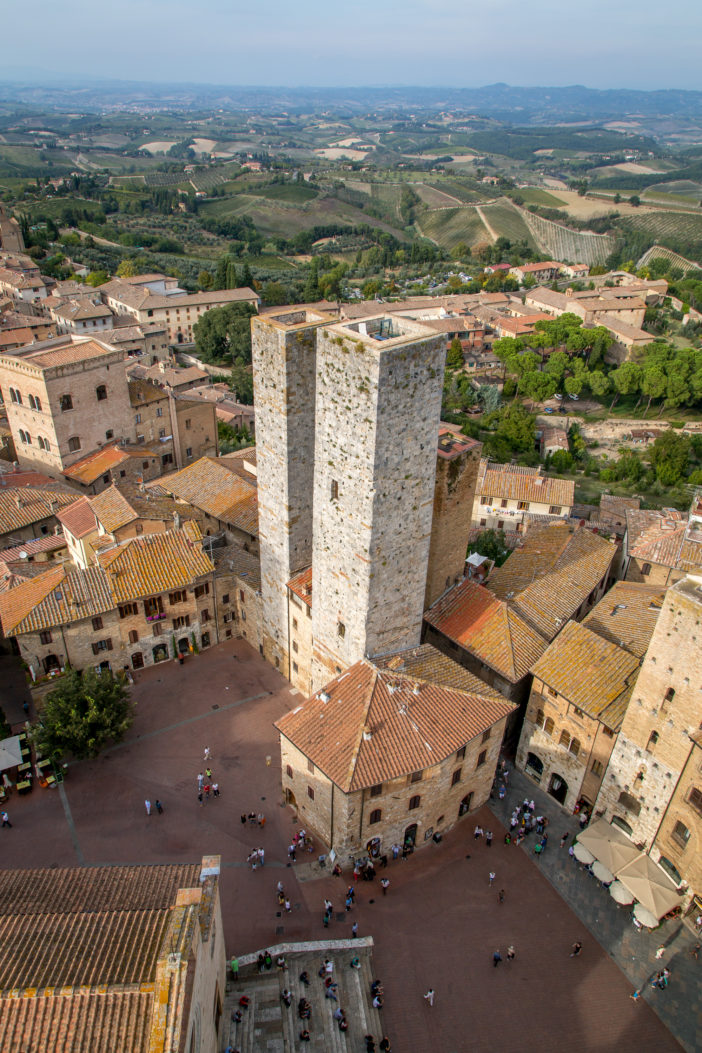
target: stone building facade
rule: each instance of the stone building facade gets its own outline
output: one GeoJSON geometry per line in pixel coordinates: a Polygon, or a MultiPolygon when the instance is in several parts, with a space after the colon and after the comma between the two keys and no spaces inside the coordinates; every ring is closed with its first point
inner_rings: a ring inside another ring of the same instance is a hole
{"type": "Polygon", "coordinates": [[[428,609],[445,590],[463,578],[471,523],[471,516],[480,461],[481,443],[456,433],[443,426],[440,430],[434,493],[434,500],[429,557],[424,604],[428,609]]]}
{"type": "Polygon", "coordinates": [[[445,351],[444,340],[408,319],[386,316],[320,328],[317,341],[317,363],[313,551],[313,653],[311,682],[314,689],[362,657],[418,645],[420,641],[433,510],[437,435],[441,405],[445,351]]]}
{"type": "Polygon", "coordinates": [[[702,577],[689,576],[668,589],[642,668],[595,805],[596,812],[626,830],[636,843],[650,849],[655,842],[687,765],[692,747],[690,737],[698,732],[702,718],[701,689],[699,671],[702,665],[702,577]]]}
{"type": "Polygon", "coordinates": [[[652,847],[652,855],[677,882],[685,881],[690,891],[690,906],[695,915],[702,914],[702,733],[698,730],[690,736],[688,757],[664,814],[652,847]]]}

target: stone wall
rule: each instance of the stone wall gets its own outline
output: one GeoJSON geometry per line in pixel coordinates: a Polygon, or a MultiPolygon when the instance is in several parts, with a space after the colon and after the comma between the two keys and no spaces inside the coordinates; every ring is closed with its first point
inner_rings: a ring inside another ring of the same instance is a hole
{"type": "Polygon", "coordinates": [[[430,547],[424,605],[427,610],[446,589],[463,578],[469,535],[471,527],[471,515],[480,460],[481,445],[477,444],[472,448],[449,459],[441,456],[437,459],[430,547]]]}
{"type": "Polygon", "coordinates": [[[655,860],[668,860],[688,884],[690,889],[698,898],[702,897],[702,815],[697,794],[702,793],[702,747],[697,743],[692,743],[685,768],[673,794],[656,837],[651,854],[655,860]]]}
{"type": "Polygon", "coordinates": [[[421,326],[407,324],[410,331],[381,343],[344,324],[318,332],[314,499],[313,618],[314,650],[312,680],[314,690],[362,657],[418,645],[420,637],[434,496],[434,483],[445,352],[443,337],[427,336],[421,326]]]}
{"type": "Polygon", "coordinates": [[[312,608],[289,589],[289,628],[291,671],[289,678],[294,687],[301,691],[306,698],[312,694],[311,668],[313,648],[312,623],[312,608]]]}

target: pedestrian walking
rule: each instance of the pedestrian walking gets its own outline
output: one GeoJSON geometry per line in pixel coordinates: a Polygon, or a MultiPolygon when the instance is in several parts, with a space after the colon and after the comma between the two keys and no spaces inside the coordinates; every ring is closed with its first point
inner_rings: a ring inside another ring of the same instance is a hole
{"type": "Polygon", "coordinates": [[[212,791],[213,797],[219,797],[220,793],[218,783],[213,783],[212,786],[212,791]]]}
{"type": "Polygon", "coordinates": [[[430,1007],[433,1007],[434,1003],[435,993],[433,989],[429,988],[427,992],[423,996],[424,1000],[427,1001],[430,1007]]]}
{"type": "Polygon", "coordinates": [[[206,779],[210,780],[212,776],[212,770],[210,766],[207,766],[205,770],[205,775],[206,779]]]}
{"type": "Polygon", "coordinates": [[[204,755],[203,760],[206,762],[210,757],[210,749],[207,745],[204,749],[204,755]]]}
{"type": "Polygon", "coordinates": [[[7,827],[11,828],[12,824],[10,821],[9,816],[7,811],[3,811],[0,815],[2,822],[2,827],[7,827]]]}
{"type": "Polygon", "coordinates": [[[572,951],[570,955],[571,958],[579,956],[582,950],[582,942],[576,941],[572,946],[572,951]]]}
{"type": "Polygon", "coordinates": [[[332,901],[325,897],[324,902],[324,908],[326,913],[331,913],[333,909],[332,901]]]}
{"type": "Polygon", "coordinates": [[[290,913],[292,908],[291,909],[291,904],[290,900],[286,898],[285,901],[284,906],[286,913],[290,913]]]}
{"type": "Polygon", "coordinates": [[[474,830],[474,839],[477,840],[483,835],[483,831],[479,823],[474,830]]]}
{"type": "Polygon", "coordinates": [[[501,906],[504,903],[505,893],[504,889],[500,889],[498,893],[498,902],[501,906]]]}
{"type": "Polygon", "coordinates": [[[493,955],[493,966],[496,968],[502,960],[502,956],[498,948],[493,955]]]}
{"type": "Polygon", "coordinates": [[[243,826],[244,825],[245,825],[247,821],[247,817],[245,813],[240,815],[240,820],[243,826]]]}
{"type": "Polygon", "coordinates": [[[391,846],[392,856],[394,860],[397,860],[401,852],[401,848],[400,844],[396,843],[391,846]]]}
{"type": "Polygon", "coordinates": [[[201,790],[204,784],[204,775],[201,771],[197,776],[198,788],[200,790],[201,790]]]}
{"type": "Polygon", "coordinates": [[[560,842],[560,847],[563,848],[566,844],[570,835],[568,831],[566,831],[562,836],[560,842]]]}
{"type": "Polygon", "coordinates": [[[494,882],[496,876],[495,872],[490,872],[489,875],[489,885],[492,886],[494,882]]]}
{"type": "Polygon", "coordinates": [[[490,848],[492,844],[493,839],[493,835],[492,831],[488,830],[485,834],[485,838],[487,847],[490,848]]]}
{"type": "Polygon", "coordinates": [[[506,957],[507,961],[513,961],[515,958],[515,949],[513,945],[511,945],[507,948],[506,957]]]}
{"type": "Polygon", "coordinates": [[[345,902],[345,906],[346,912],[348,912],[352,909],[353,901],[352,897],[348,896],[347,895],[345,902]]]}
{"type": "Polygon", "coordinates": [[[662,958],[665,952],[666,946],[662,945],[658,947],[655,953],[655,959],[658,960],[662,958]]]}
{"type": "Polygon", "coordinates": [[[257,849],[259,861],[262,868],[264,866],[265,858],[265,849],[261,847],[257,849]]]}
{"type": "Polygon", "coordinates": [[[230,967],[234,981],[238,979],[239,965],[237,956],[232,956],[230,963],[230,967]]]}
{"type": "Polygon", "coordinates": [[[163,806],[159,799],[155,801],[155,806],[158,814],[163,814],[163,806]]]}
{"type": "Polygon", "coordinates": [[[204,794],[207,799],[210,799],[211,787],[207,782],[204,787],[204,794]]]}
{"type": "Polygon", "coordinates": [[[352,937],[353,939],[357,938],[358,934],[358,922],[354,922],[352,926],[352,931],[351,929],[352,937]]]}
{"type": "Polygon", "coordinates": [[[146,799],[145,802],[145,807],[147,816],[150,816],[151,812],[151,804],[150,800],[146,799]]]}
{"type": "Polygon", "coordinates": [[[259,812],[258,817],[258,823],[259,827],[263,829],[265,825],[266,819],[264,814],[259,812]]]}
{"type": "Polygon", "coordinates": [[[382,890],[384,897],[387,893],[387,889],[389,888],[390,881],[385,877],[381,878],[381,884],[382,890]]]}
{"type": "Polygon", "coordinates": [[[203,793],[201,789],[198,793],[198,800],[200,805],[202,806],[203,802],[203,793]]]}
{"type": "Polygon", "coordinates": [[[296,847],[293,842],[288,848],[288,855],[289,859],[292,863],[296,863],[296,847]]]}

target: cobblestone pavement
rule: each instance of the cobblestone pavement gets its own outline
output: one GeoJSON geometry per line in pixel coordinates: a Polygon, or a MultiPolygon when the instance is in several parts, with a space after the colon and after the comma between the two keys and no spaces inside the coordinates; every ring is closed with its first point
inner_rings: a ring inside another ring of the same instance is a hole
{"type": "MultiPolygon", "coordinates": [[[[627,942],[653,950],[648,936],[636,936],[621,913],[620,955],[611,956],[604,940],[590,936],[591,921],[575,899],[571,909],[562,895],[570,880],[550,879],[557,843],[538,864],[530,854],[504,845],[500,825],[486,807],[460,824],[443,839],[388,867],[391,884],[386,898],[376,883],[361,883],[351,915],[343,909],[345,881],[318,872],[310,858],[288,867],[286,849],[295,826],[291,812],[282,805],[279,783],[279,752],[273,722],[299,700],[285,680],[242,640],[229,642],[188,660],[182,668],[171,661],[139,673],[134,693],[138,713],[127,739],[94,761],[71,765],[65,783],[58,790],[38,789],[25,798],[11,797],[7,806],[14,827],[0,831],[3,867],[25,867],[193,861],[210,852],[222,855],[222,904],[228,953],[246,953],[283,941],[349,937],[355,919],[361,936],[373,935],[375,969],[386,985],[385,1025],[396,1053],[466,1053],[480,1051],[560,1053],[566,1045],[578,1053],[667,1053],[680,1048],[647,1003],[630,1001],[632,983],[624,974],[627,942]],[[196,781],[208,745],[221,797],[198,805],[196,781]],[[472,840],[476,818],[495,831],[493,847],[472,840]],[[253,873],[246,865],[247,854],[258,845],[266,849],[265,866],[253,873]],[[328,931],[322,926],[323,898],[329,893],[337,912],[328,931]],[[241,813],[264,811],[265,829],[240,823],[241,813]],[[292,910],[280,913],[274,891],[282,879],[292,910]],[[161,799],[165,813],[147,816],[143,801],[161,799]],[[568,958],[574,940],[584,942],[582,957],[568,958]],[[437,1002],[431,1009],[421,996],[432,985],[437,1002]],[[494,969],[491,956],[499,946],[504,960],[494,969]],[[515,945],[515,962],[505,960],[508,945],[515,945]],[[493,888],[487,883],[490,869],[497,875],[493,888]],[[498,903],[498,889],[505,889],[505,903],[498,903]]],[[[684,989],[674,944],[671,988],[646,994],[669,1008],[666,1018],[678,1034],[693,1035],[696,1022],[684,989]]],[[[595,916],[609,918],[609,898],[593,884],[588,893],[601,895],[603,907],[595,916]]],[[[644,976],[651,954],[634,962],[644,976]]],[[[573,870],[573,884],[591,880],[573,870]]]]}
{"type": "Polygon", "coordinates": [[[640,989],[644,998],[684,1046],[690,1051],[701,1049],[702,1037],[702,989],[700,985],[702,962],[693,958],[690,952],[696,941],[692,932],[679,920],[669,920],[655,931],[637,930],[631,919],[632,907],[618,906],[602,885],[568,854],[567,847],[559,848],[560,837],[567,831],[570,845],[580,830],[578,818],[563,811],[557,803],[524,774],[510,769],[508,780],[509,788],[504,800],[492,799],[489,807],[502,824],[502,833],[507,828],[513,808],[527,797],[535,802],[535,812],[549,818],[547,851],[538,857],[533,852],[535,835],[526,838],[518,850],[527,854],[607,953],[630,980],[632,989],[640,989]],[[670,986],[664,991],[651,987],[650,978],[664,966],[671,970],[670,986]],[[655,957],[656,949],[665,946],[665,953],[659,961],[655,957]]]}

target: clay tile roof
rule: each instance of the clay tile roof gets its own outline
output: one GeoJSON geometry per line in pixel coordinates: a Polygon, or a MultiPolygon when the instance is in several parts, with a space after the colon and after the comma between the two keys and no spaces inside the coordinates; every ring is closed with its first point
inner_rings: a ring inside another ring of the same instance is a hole
{"type": "Polygon", "coordinates": [[[305,603],[308,607],[312,608],[312,565],[295,574],[287,583],[287,587],[305,603]]]}
{"type": "Polygon", "coordinates": [[[623,648],[641,660],[645,655],[665,598],[665,589],[627,581],[619,581],[607,592],[587,616],[582,623],[598,635],[623,648]]]}
{"type": "Polygon", "coordinates": [[[13,488],[9,486],[5,488],[0,488],[0,535],[10,534],[14,531],[56,515],[57,511],[75,502],[75,494],[60,490],[41,489],[30,487],[13,488]],[[54,511],[53,504],[57,506],[54,511]]]}
{"type": "Polygon", "coordinates": [[[436,765],[513,711],[514,707],[503,698],[491,698],[446,687],[378,667],[363,659],[276,723],[278,730],[319,767],[343,792],[351,792],[436,765]]]}
{"type": "Polygon", "coordinates": [[[7,564],[14,561],[23,559],[23,553],[30,557],[40,553],[57,551],[67,547],[66,539],[62,535],[48,535],[27,541],[20,545],[0,550],[0,562],[7,564]]]}
{"type": "Polygon", "coordinates": [[[131,407],[136,408],[150,402],[168,400],[168,393],[145,379],[136,377],[130,371],[130,377],[128,383],[128,387],[131,407]]]}
{"type": "Polygon", "coordinates": [[[428,644],[423,644],[418,647],[374,658],[372,663],[379,669],[391,670],[416,679],[431,681],[444,687],[481,695],[488,698],[501,699],[503,696],[466,669],[434,647],[428,644]]]}
{"type": "MultiPolygon", "coordinates": [[[[102,448],[87,455],[74,463],[63,471],[63,475],[84,485],[88,485],[129,458],[129,453],[117,445],[102,448]]],[[[144,447],[144,454],[148,452],[144,447]]]]}
{"type": "Polygon", "coordinates": [[[518,682],[530,669],[546,648],[546,641],[506,603],[498,599],[484,587],[467,578],[441,596],[425,615],[426,622],[474,655],[481,661],[513,683],[518,682]]]}
{"type": "Polygon", "coordinates": [[[107,612],[115,607],[106,575],[101,567],[92,567],[87,570],[67,570],[64,564],[37,576],[11,590],[0,598],[0,618],[5,635],[17,635],[28,632],[39,631],[81,620],[107,612]]]}
{"type": "Polygon", "coordinates": [[[113,549],[98,555],[100,567],[107,572],[114,600],[114,605],[147,595],[179,589],[212,572],[214,568],[210,558],[202,551],[200,530],[195,522],[186,522],[180,530],[132,538],[113,549]]]}
{"type": "Polygon", "coordinates": [[[35,351],[30,351],[22,356],[21,361],[46,369],[58,366],[73,364],[84,361],[93,360],[114,353],[115,349],[95,340],[78,340],[74,342],[67,340],[67,342],[56,346],[39,348],[35,351]]]}
{"type": "Polygon", "coordinates": [[[254,537],[258,532],[258,511],[257,488],[214,458],[204,457],[179,471],[160,478],[155,485],[160,493],[167,492],[203,511],[214,518],[243,530],[254,537]]]}
{"type": "Polygon", "coordinates": [[[58,512],[56,517],[66,530],[75,537],[79,539],[98,530],[97,521],[89,500],[85,497],[81,497],[70,505],[58,512]]]}
{"type": "Polygon", "coordinates": [[[493,595],[504,601],[547,641],[553,639],[605,576],[616,553],[616,545],[584,528],[575,528],[566,523],[555,522],[542,526],[536,525],[529,530],[519,548],[514,550],[502,567],[496,568],[491,575],[487,587],[493,595]]]}
{"type": "Polygon", "coordinates": [[[97,519],[107,533],[111,533],[138,519],[169,522],[173,520],[174,506],[170,498],[161,498],[146,491],[143,493],[128,486],[118,486],[114,484],[99,494],[89,499],[91,507],[97,519]]]}
{"type": "Polygon", "coordinates": [[[627,555],[643,561],[675,568],[679,561],[688,525],[687,516],[674,509],[666,509],[661,512],[649,510],[637,510],[627,511],[627,555]]]}
{"type": "Polygon", "coordinates": [[[258,556],[248,552],[239,545],[233,544],[220,549],[214,548],[212,554],[216,566],[219,571],[233,573],[243,584],[247,585],[255,591],[260,593],[261,585],[261,579],[260,560],[258,556]]]}
{"type": "Polygon", "coordinates": [[[531,670],[534,675],[553,688],[570,702],[616,731],[620,728],[639,669],[639,659],[624,649],[599,636],[584,625],[570,621],[531,670]]]}
{"type": "Polygon", "coordinates": [[[492,464],[482,459],[480,467],[476,492],[495,500],[506,499],[569,507],[573,506],[575,482],[560,478],[553,478],[540,474],[537,469],[524,469],[508,464],[492,464]]]}

